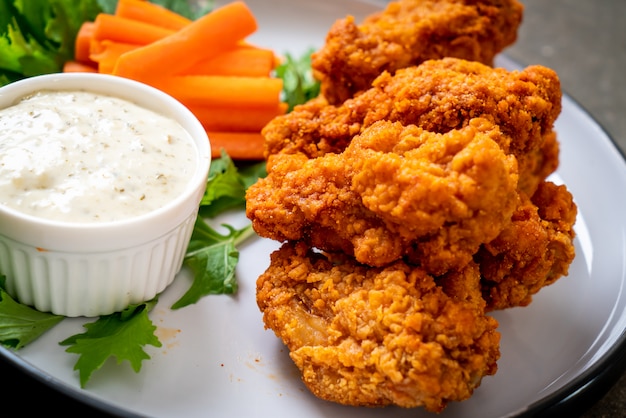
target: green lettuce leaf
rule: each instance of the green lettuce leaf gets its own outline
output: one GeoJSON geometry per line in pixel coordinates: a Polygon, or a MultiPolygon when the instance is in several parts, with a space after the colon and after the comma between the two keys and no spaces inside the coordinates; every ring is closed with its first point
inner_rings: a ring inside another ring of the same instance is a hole
{"type": "Polygon", "coordinates": [[[0,49],[2,53],[0,57],[0,86],[27,77],[56,72],[60,72],[65,62],[73,58],[75,37],[84,21],[94,19],[98,12],[102,10],[97,0],[0,0],[0,49]]]}
{"type": "MultiPolygon", "coordinates": [[[[75,39],[82,23],[86,21],[93,21],[99,12],[114,13],[118,0],[0,0],[0,73],[0,86],[24,78],[44,74],[61,72],[64,63],[74,57],[75,39]]],[[[189,2],[177,0],[153,0],[154,3],[164,6],[191,19],[195,19],[209,12],[213,7],[213,1],[189,2]]]]}

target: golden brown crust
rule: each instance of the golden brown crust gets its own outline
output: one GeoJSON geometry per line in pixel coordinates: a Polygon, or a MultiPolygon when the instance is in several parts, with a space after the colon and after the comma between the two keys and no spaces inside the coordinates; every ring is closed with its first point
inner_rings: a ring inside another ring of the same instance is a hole
{"type": "Polygon", "coordinates": [[[428,131],[442,133],[461,128],[477,117],[488,119],[499,127],[508,141],[499,144],[505,152],[515,155],[520,161],[520,182],[527,193],[532,193],[534,189],[558,164],[558,149],[547,147],[546,142],[555,145],[553,125],[561,110],[561,92],[559,79],[555,72],[543,66],[530,66],[518,72],[492,68],[476,62],[449,58],[425,62],[421,65],[400,70],[393,76],[388,73],[381,74],[370,89],[338,106],[330,105],[321,97],[295,108],[293,112],[275,119],[262,130],[266,140],[266,156],[281,153],[303,153],[310,158],[343,151],[355,135],[377,121],[384,120],[401,123],[405,125],[414,124],[428,131]]]}
{"type": "Polygon", "coordinates": [[[338,21],[329,33],[326,46],[314,55],[314,69],[322,81],[322,95],[273,120],[264,129],[268,176],[248,189],[246,211],[258,235],[283,242],[283,246],[272,254],[270,266],[257,280],[257,300],[265,325],[284,341],[307,386],[317,397],[347,405],[421,407],[440,413],[449,402],[467,399],[485,376],[496,373],[499,354],[498,323],[485,312],[528,304],[539,290],[566,275],[574,255],[575,205],[568,189],[545,180],[559,165],[559,146],[553,125],[561,110],[561,87],[556,72],[538,65],[514,72],[490,67],[495,54],[514,41],[523,8],[516,0],[400,0],[357,26],[351,17],[338,21]]]}
{"type": "Polygon", "coordinates": [[[258,279],[257,300],[265,322],[287,345],[307,387],[318,397],[348,405],[381,406],[391,404],[441,411],[447,403],[468,398],[483,376],[495,373],[499,339],[495,324],[484,312],[527,305],[538,291],[566,274],[574,255],[573,238],[576,206],[568,189],[545,181],[558,166],[559,146],[553,126],[562,106],[559,79],[552,70],[539,66],[511,72],[451,57],[379,75],[371,88],[335,107],[321,96],[276,119],[265,128],[268,176],[248,189],[246,211],[258,235],[287,243],[272,255],[271,267],[258,279]]]}
{"type": "Polygon", "coordinates": [[[368,17],[359,25],[349,16],[336,22],[328,32],[325,45],[312,56],[313,72],[321,82],[322,94],[333,104],[341,103],[357,93],[370,87],[373,80],[384,71],[394,74],[397,69],[417,65],[427,60],[454,57],[491,65],[496,54],[516,41],[517,31],[522,19],[523,7],[517,0],[401,0],[390,3],[385,10],[368,17]]]}
{"type": "Polygon", "coordinates": [[[302,240],[312,246],[328,251],[342,251],[355,257],[357,261],[373,266],[381,266],[407,256],[431,274],[439,275],[467,264],[480,245],[493,240],[508,223],[518,200],[516,159],[503,152],[498,144],[507,140],[496,126],[484,119],[474,119],[466,127],[443,134],[432,133],[412,125],[380,121],[368,127],[355,137],[342,154],[331,153],[309,160],[301,154],[280,154],[270,157],[267,166],[268,176],[249,188],[246,197],[246,212],[258,235],[276,240],[302,240]]]}
{"type": "Polygon", "coordinates": [[[448,402],[467,399],[480,383],[483,376],[494,374],[499,353],[499,337],[496,320],[484,314],[484,303],[480,296],[478,267],[472,263],[460,272],[446,279],[449,283],[443,287],[422,270],[400,262],[381,268],[363,266],[344,256],[314,253],[303,243],[287,244],[272,254],[270,268],[257,280],[257,300],[266,324],[285,342],[296,365],[301,369],[303,381],[315,395],[323,399],[349,405],[382,406],[391,404],[407,407],[423,406],[430,411],[441,411],[448,402]]]}
{"type": "Polygon", "coordinates": [[[487,302],[489,310],[504,309],[511,307],[528,305],[539,290],[568,274],[569,267],[575,256],[573,240],[575,235],[573,227],[576,219],[577,208],[570,193],[564,185],[556,185],[550,182],[543,182],[531,198],[525,197],[512,216],[512,222],[496,239],[482,247],[474,259],[479,263],[482,277],[483,296],[487,302]]]}

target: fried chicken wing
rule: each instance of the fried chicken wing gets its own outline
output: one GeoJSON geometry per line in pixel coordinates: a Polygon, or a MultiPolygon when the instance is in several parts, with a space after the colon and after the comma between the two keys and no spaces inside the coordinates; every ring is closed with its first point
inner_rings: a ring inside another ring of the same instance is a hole
{"type": "Polygon", "coordinates": [[[380,406],[393,404],[405,407],[422,406],[431,411],[440,412],[448,402],[466,400],[480,384],[483,376],[495,374],[500,353],[496,320],[484,314],[485,302],[481,299],[478,267],[471,263],[457,273],[441,279],[444,283],[440,284],[421,269],[399,262],[380,268],[364,266],[343,255],[330,255],[312,251],[305,243],[286,243],[271,255],[271,264],[257,281],[257,302],[263,314],[265,324],[279,336],[290,350],[290,356],[301,371],[304,383],[317,397],[347,405],[380,406]]]}
{"type": "Polygon", "coordinates": [[[480,266],[482,278],[483,295],[488,305],[488,310],[504,309],[516,306],[527,306],[531,301],[533,296],[542,288],[554,282],[559,278],[568,274],[569,267],[575,255],[573,240],[575,235],[573,227],[576,219],[577,209],[571,194],[564,185],[556,185],[550,182],[543,182],[531,198],[526,197],[522,199],[522,203],[513,213],[512,222],[496,239],[482,246],[474,259],[480,266]]]}
{"type": "Polygon", "coordinates": [[[431,132],[443,133],[466,126],[471,119],[478,117],[487,118],[503,131],[501,148],[518,159],[520,184],[527,193],[532,194],[537,185],[558,166],[558,144],[554,137],[553,125],[561,110],[561,92],[559,79],[555,72],[543,66],[531,66],[519,71],[509,71],[455,58],[427,61],[418,66],[399,70],[393,75],[384,72],[373,83],[371,88],[337,106],[331,105],[322,97],[297,107],[289,114],[275,118],[262,130],[266,140],[266,157],[279,153],[303,153],[311,159],[329,153],[340,153],[346,148],[354,136],[373,123],[382,120],[400,122],[404,125],[414,124],[431,132]]]}
{"type": "Polygon", "coordinates": [[[491,66],[496,54],[514,42],[517,37],[517,31],[522,19],[523,7],[517,0],[401,0],[389,3],[385,10],[371,15],[358,25],[351,16],[337,21],[328,32],[325,45],[312,56],[312,66],[315,75],[321,82],[321,92],[331,104],[341,103],[361,91],[368,89],[375,78],[385,70],[392,74],[398,69],[416,65],[426,60],[452,57],[481,62],[491,66]]]}
{"type": "Polygon", "coordinates": [[[498,144],[509,141],[499,128],[485,119],[473,119],[465,127],[442,134],[429,132],[414,125],[404,126],[398,122],[380,121],[364,129],[341,154],[330,153],[310,160],[302,154],[278,154],[269,159],[267,166],[268,176],[249,188],[246,197],[246,211],[258,235],[280,241],[299,240],[326,251],[342,251],[371,266],[381,266],[405,257],[431,274],[439,275],[467,264],[481,245],[494,239],[508,224],[519,199],[517,188],[517,163],[513,156],[505,154],[498,144]]]}

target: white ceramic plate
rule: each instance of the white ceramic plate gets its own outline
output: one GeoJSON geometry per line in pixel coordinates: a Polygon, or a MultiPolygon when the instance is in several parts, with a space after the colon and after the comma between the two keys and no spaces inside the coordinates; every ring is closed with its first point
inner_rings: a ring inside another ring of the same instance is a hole
{"type": "MultiPolygon", "coordinates": [[[[160,348],[149,347],[150,360],[144,362],[140,373],[134,373],[128,364],[118,365],[111,361],[93,375],[85,390],[79,389],[78,376],[72,369],[77,357],[65,352],[58,342],[73,334],[83,331],[81,319],[66,320],[31,345],[16,353],[0,348],[0,354],[68,395],[117,414],[159,417],[251,416],[294,417],[433,417],[421,409],[409,410],[394,408],[375,409],[344,407],[316,399],[304,386],[284,347],[271,331],[265,331],[255,300],[255,280],[269,263],[269,253],[279,245],[267,240],[255,239],[242,246],[237,275],[241,287],[237,296],[208,296],[195,305],[176,311],[168,309],[188,288],[191,279],[184,271],[163,295],[151,315],[164,346],[160,348]]],[[[439,417],[494,417],[527,415],[575,397],[615,363],[619,351],[626,349],[626,304],[624,289],[626,278],[626,219],[623,215],[626,197],[626,165],[622,156],[603,130],[570,98],[564,96],[562,113],[556,124],[561,146],[561,164],[554,179],[565,183],[574,195],[579,208],[576,244],[577,255],[568,276],[541,291],[530,306],[496,313],[502,335],[501,358],[497,375],[485,378],[470,400],[450,405],[439,417]]],[[[326,31],[335,19],[350,13],[358,19],[381,7],[386,2],[332,1],[249,0],[249,4],[259,19],[261,30],[252,38],[259,44],[294,53],[323,44],[326,31]]],[[[247,221],[242,213],[234,213],[220,220],[242,227],[247,221]]],[[[502,65],[513,67],[513,63],[500,59],[502,65]]]]}

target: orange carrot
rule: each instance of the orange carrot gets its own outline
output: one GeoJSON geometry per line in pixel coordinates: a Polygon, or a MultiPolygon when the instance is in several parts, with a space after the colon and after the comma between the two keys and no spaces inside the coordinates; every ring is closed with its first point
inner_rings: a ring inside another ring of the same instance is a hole
{"type": "Polygon", "coordinates": [[[225,131],[260,132],[263,127],[271,120],[277,116],[285,114],[287,107],[287,103],[278,103],[277,105],[266,107],[254,107],[250,108],[244,107],[239,108],[211,106],[212,107],[200,106],[189,106],[189,108],[207,130],[214,131],[225,131]]]}
{"type": "Polygon", "coordinates": [[[242,76],[269,76],[271,72],[275,67],[275,56],[272,50],[250,47],[239,47],[221,54],[211,59],[197,63],[192,67],[185,71],[184,75],[219,75],[242,76]]]}
{"type": "Polygon", "coordinates": [[[180,74],[186,69],[191,67],[198,62],[208,59],[233,48],[238,42],[256,30],[257,26],[256,20],[247,6],[241,1],[236,1],[215,9],[176,32],[164,38],[122,55],[118,61],[114,74],[132,79],[146,82],[152,79],[159,79],[165,75],[180,74]]]}
{"type": "MultiPolygon", "coordinates": [[[[281,78],[258,77],[212,76],[172,76],[159,79],[150,84],[166,92],[186,105],[237,107],[235,108],[250,107],[275,106],[279,101],[283,83],[281,78]]],[[[135,51],[123,54],[120,60],[126,55],[135,51]]]]}
{"type": "Polygon", "coordinates": [[[173,30],[142,22],[118,16],[104,13],[99,13],[96,17],[94,24],[95,25],[93,39],[98,40],[109,40],[126,43],[141,45],[151,44],[176,32],[173,30]]]}
{"type": "Polygon", "coordinates": [[[224,149],[228,154],[230,158],[238,160],[260,160],[264,159],[264,138],[260,132],[228,132],[206,131],[211,145],[212,157],[218,159],[221,155],[221,150],[224,149]]]}
{"type": "Polygon", "coordinates": [[[79,62],[88,63],[90,62],[89,58],[90,44],[93,38],[95,30],[95,26],[94,22],[88,21],[84,21],[80,27],[75,40],[75,45],[74,60],[79,62]]]}
{"type": "Polygon", "coordinates": [[[143,0],[119,0],[116,8],[115,15],[122,17],[131,19],[173,30],[178,30],[191,23],[191,20],[162,6],[143,0]]]}
{"type": "Polygon", "coordinates": [[[93,66],[82,62],[71,60],[65,62],[63,66],[63,72],[90,72],[94,73],[99,71],[93,66]]]}
{"type": "Polygon", "coordinates": [[[132,44],[123,42],[119,42],[106,39],[107,40],[95,40],[91,42],[90,49],[90,56],[99,54],[107,50],[114,49],[120,54],[140,47],[140,45],[132,44]]]}
{"type": "Polygon", "coordinates": [[[111,41],[109,40],[104,40],[92,43],[91,50],[90,59],[97,64],[99,73],[111,74],[119,57],[124,53],[139,47],[138,45],[111,41]]]}

